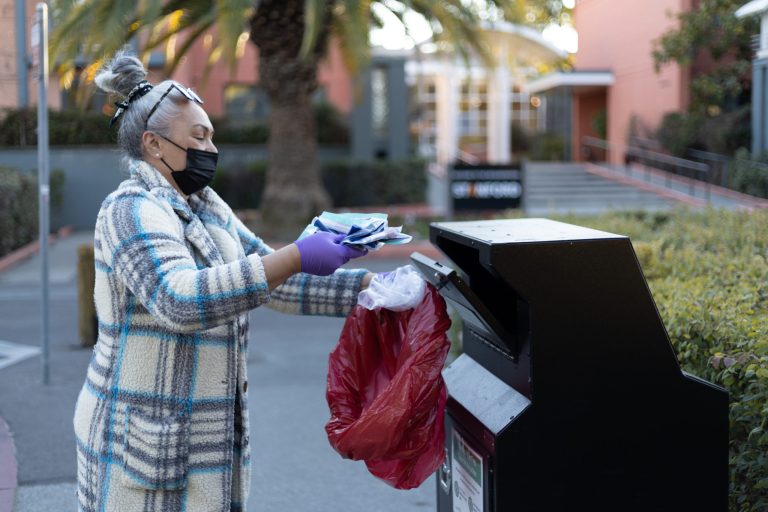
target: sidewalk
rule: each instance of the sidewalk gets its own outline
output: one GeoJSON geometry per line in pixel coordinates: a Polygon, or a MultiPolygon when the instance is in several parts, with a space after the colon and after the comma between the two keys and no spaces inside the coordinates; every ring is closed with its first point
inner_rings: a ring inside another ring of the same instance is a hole
{"type": "MultiPolygon", "coordinates": [[[[432,477],[418,489],[406,492],[393,489],[369,475],[363,464],[342,459],[329,445],[323,429],[329,413],[324,399],[327,357],[337,340],[344,319],[316,317],[289,317],[263,307],[251,312],[251,346],[248,367],[251,385],[251,418],[253,449],[253,476],[249,510],[310,512],[374,510],[384,512],[415,512],[435,509],[435,483],[432,477]]],[[[77,335],[77,295],[76,274],[77,246],[93,242],[91,232],[77,232],[55,241],[49,249],[50,303],[50,386],[43,386],[41,358],[37,355],[0,369],[0,417],[8,424],[15,447],[18,483],[15,495],[15,512],[43,512],[76,509],[76,469],[72,417],[75,401],[83,381],[92,349],[80,347],[77,335]]],[[[40,257],[37,253],[0,272],[0,340],[24,347],[39,347],[41,338],[40,315],[40,257]]],[[[415,250],[440,259],[440,253],[426,241],[415,241],[402,247],[387,247],[351,263],[375,271],[384,271],[408,263],[407,256],[415,250]]],[[[11,512],[2,501],[3,480],[0,473],[0,512],[11,512]]],[[[0,466],[9,468],[7,452],[0,450],[0,466]]]]}

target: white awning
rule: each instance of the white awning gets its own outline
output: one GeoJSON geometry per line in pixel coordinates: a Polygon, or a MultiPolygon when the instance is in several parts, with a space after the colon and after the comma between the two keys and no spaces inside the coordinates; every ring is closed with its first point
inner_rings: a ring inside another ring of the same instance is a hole
{"type": "Polygon", "coordinates": [[[736,17],[740,18],[748,16],[753,15],[761,14],[768,11],[768,0],[753,0],[740,7],[735,13],[736,17]]]}
{"type": "Polygon", "coordinates": [[[507,57],[511,62],[504,63],[511,67],[518,65],[535,65],[553,62],[567,57],[568,53],[554,45],[543,37],[541,33],[533,28],[508,22],[481,23],[483,36],[492,48],[505,46],[507,57]]]}
{"type": "Polygon", "coordinates": [[[527,83],[523,88],[529,93],[538,93],[560,87],[586,88],[599,87],[606,87],[614,84],[615,80],[612,71],[576,71],[572,72],[557,72],[546,75],[527,83]]]}

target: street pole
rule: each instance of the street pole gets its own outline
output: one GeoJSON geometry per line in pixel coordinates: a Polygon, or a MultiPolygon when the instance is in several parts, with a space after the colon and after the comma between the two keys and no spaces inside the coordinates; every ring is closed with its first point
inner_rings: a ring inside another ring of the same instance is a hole
{"type": "Polygon", "coordinates": [[[49,225],[49,203],[50,199],[49,176],[48,104],[47,100],[48,86],[48,14],[47,3],[37,3],[36,10],[37,37],[33,37],[33,44],[37,43],[38,56],[37,63],[38,91],[38,106],[37,110],[38,122],[37,136],[38,144],[39,208],[39,240],[41,259],[42,316],[42,348],[43,382],[47,386],[50,382],[49,359],[49,278],[48,255],[49,225]]]}
{"type": "Polygon", "coordinates": [[[28,97],[28,66],[26,46],[26,0],[16,0],[15,5],[16,43],[17,76],[18,78],[18,106],[21,108],[26,108],[29,102],[28,97]]]}

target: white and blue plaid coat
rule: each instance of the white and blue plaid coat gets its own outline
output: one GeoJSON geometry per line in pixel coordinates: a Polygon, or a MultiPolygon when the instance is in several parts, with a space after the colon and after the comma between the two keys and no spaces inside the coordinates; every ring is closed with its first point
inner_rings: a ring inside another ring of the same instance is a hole
{"type": "Polygon", "coordinates": [[[250,455],[247,390],[248,311],[263,304],[288,313],[347,316],[356,302],[365,270],[339,270],[327,278],[298,273],[270,293],[260,257],[273,251],[242,224],[227,205],[209,187],[190,197],[188,203],[151,164],[129,159],[130,177],[103,202],[95,227],[96,284],[94,293],[100,332],[75,410],[74,424],[77,441],[79,510],[89,512],[177,511],[198,512],[243,510],[250,485],[250,455]]]}

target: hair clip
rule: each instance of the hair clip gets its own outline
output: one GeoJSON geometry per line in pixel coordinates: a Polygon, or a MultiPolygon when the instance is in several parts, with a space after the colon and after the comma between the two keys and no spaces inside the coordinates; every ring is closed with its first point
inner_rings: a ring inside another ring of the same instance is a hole
{"type": "Polygon", "coordinates": [[[148,81],[142,80],[129,92],[124,101],[116,102],[114,106],[118,107],[109,124],[110,129],[118,119],[128,108],[129,104],[147,94],[153,87],[148,81]]]}

